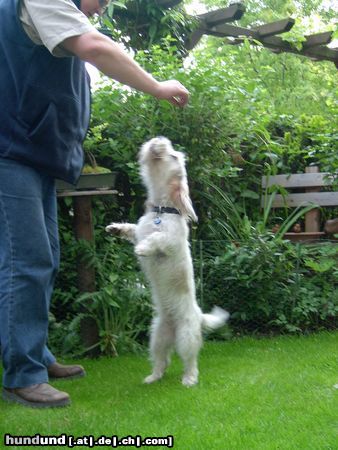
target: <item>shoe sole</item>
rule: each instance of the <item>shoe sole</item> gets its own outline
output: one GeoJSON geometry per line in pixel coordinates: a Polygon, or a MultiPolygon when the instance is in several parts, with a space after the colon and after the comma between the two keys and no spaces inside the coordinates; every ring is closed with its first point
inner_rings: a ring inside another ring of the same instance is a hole
{"type": "Polygon", "coordinates": [[[51,381],[64,380],[70,380],[75,379],[82,378],[86,376],[86,372],[84,372],[74,375],[61,377],[57,377],[49,376],[49,380],[51,381]]]}
{"type": "Polygon", "coordinates": [[[14,393],[10,392],[6,391],[8,390],[3,389],[2,394],[2,398],[6,401],[11,403],[15,403],[34,408],[48,408],[63,407],[67,406],[71,404],[71,400],[69,398],[67,399],[61,400],[57,402],[47,402],[43,403],[39,402],[31,402],[24,399],[14,393]]]}

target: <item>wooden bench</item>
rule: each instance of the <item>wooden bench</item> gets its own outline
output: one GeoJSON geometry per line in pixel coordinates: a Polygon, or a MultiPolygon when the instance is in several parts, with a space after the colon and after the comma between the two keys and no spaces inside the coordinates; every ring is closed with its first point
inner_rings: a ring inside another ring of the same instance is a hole
{"type": "MultiPolygon", "coordinates": [[[[338,175],[334,176],[327,173],[320,172],[317,166],[306,167],[306,173],[300,174],[265,176],[262,179],[262,188],[265,190],[273,186],[278,186],[288,191],[286,195],[279,194],[275,195],[272,204],[272,208],[294,208],[314,204],[319,207],[333,207],[338,206],[338,194],[337,185],[334,184],[335,179],[338,175]]],[[[297,232],[289,232],[284,235],[286,239],[296,242],[308,242],[320,239],[327,235],[326,231],[321,231],[321,220],[319,208],[315,208],[305,214],[305,223],[304,230],[297,232]]],[[[264,207],[264,199],[262,199],[262,207],[264,207]]],[[[327,230],[332,228],[326,226],[327,230]]]]}

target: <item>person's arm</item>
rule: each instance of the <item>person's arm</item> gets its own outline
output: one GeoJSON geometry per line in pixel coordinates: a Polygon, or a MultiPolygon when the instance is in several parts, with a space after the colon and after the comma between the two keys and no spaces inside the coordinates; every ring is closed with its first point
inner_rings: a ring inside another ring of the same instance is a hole
{"type": "Polygon", "coordinates": [[[70,52],[77,56],[82,60],[90,63],[106,75],[116,80],[137,90],[150,94],[159,99],[164,99],[169,101],[176,106],[184,106],[188,101],[188,92],[182,84],[175,80],[160,82],[156,80],[148,73],[139,66],[124,50],[121,46],[97,31],[93,31],[81,35],[68,38],[63,41],[62,45],[70,52]]]}

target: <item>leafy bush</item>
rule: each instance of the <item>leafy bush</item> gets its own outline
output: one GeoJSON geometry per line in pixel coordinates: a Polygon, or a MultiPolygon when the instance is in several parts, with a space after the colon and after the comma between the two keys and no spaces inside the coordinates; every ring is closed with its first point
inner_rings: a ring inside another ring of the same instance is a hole
{"type": "Polygon", "coordinates": [[[154,44],[160,44],[166,36],[170,36],[172,41],[175,45],[178,56],[182,56],[186,54],[185,43],[187,36],[196,26],[197,20],[187,14],[182,6],[177,4],[175,8],[167,8],[162,6],[155,0],[135,0],[129,1],[123,0],[121,1],[112,1],[109,5],[104,16],[98,19],[100,31],[112,37],[113,39],[123,43],[125,47],[132,49],[135,51],[147,49],[154,44]]]}
{"type": "Polygon", "coordinates": [[[252,332],[267,333],[272,331],[287,332],[306,332],[335,326],[338,309],[338,272],[337,268],[338,250],[337,246],[324,245],[316,246],[296,246],[286,241],[271,238],[271,235],[254,235],[244,242],[218,244],[216,248],[208,251],[209,257],[203,258],[203,280],[204,301],[210,308],[214,303],[229,310],[231,314],[231,325],[236,332],[252,332]]]}
{"type": "Polygon", "coordinates": [[[89,267],[94,267],[96,274],[96,291],[78,294],[73,304],[73,313],[70,320],[59,323],[53,317],[51,324],[51,345],[57,347],[63,353],[84,353],[99,347],[99,353],[114,356],[121,352],[139,351],[146,336],[151,313],[149,293],[142,274],[138,268],[131,246],[117,241],[113,238],[105,238],[105,244],[100,248],[95,250],[91,245],[84,241],[78,243],[77,248],[83,262],[89,267]],[[99,340],[90,348],[84,348],[80,338],[81,334],[81,326],[84,319],[93,319],[97,326],[99,340]]]}
{"type": "Polygon", "coordinates": [[[148,290],[144,287],[144,282],[131,246],[123,242],[108,238],[104,229],[106,225],[114,220],[120,220],[123,214],[118,207],[115,198],[108,196],[93,201],[94,245],[89,245],[86,241],[76,241],[73,231],[73,205],[71,199],[59,199],[59,223],[61,247],[61,267],[57,278],[52,300],[49,340],[49,344],[56,354],[79,354],[85,350],[81,341],[81,321],[86,317],[92,318],[97,325],[99,333],[99,351],[103,353],[111,353],[129,350],[137,351],[145,338],[145,329],[144,322],[150,319],[148,290]],[[79,261],[95,268],[96,276],[96,292],[82,295],[78,288],[77,265],[79,261]]]}
{"type": "Polygon", "coordinates": [[[217,239],[207,242],[200,251],[199,261],[201,265],[197,270],[202,279],[203,299],[210,308],[214,302],[232,312],[232,325],[236,331],[257,332],[279,331],[286,332],[307,331],[333,325],[338,309],[338,272],[337,268],[338,246],[321,244],[316,247],[297,246],[283,239],[285,233],[311,206],[295,209],[281,224],[275,234],[269,231],[269,215],[271,211],[271,202],[267,205],[258,222],[255,222],[246,215],[245,204],[237,205],[229,195],[211,184],[209,191],[206,195],[214,212],[214,219],[209,221],[210,235],[217,239]]]}
{"type": "Polygon", "coordinates": [[[99,333],[99,342],[93,345],[100,348],[100,353],[116,356],[119,352],[136,351],[140,349],[140,345],[146,334],[151,310],[149,292],[145,285],[144,277],[137,266],[131,246],[112,238],[107,238],[107,243],[99,253],[83,241],[84,259],[87,265],[95,268],[96,275],[96,291],[85,293],[79,296],[76,302],[81,312],[76,317],[71,325],[72,329],[76,331],[84,318],[91,318],[95,320],[99,333]]]}

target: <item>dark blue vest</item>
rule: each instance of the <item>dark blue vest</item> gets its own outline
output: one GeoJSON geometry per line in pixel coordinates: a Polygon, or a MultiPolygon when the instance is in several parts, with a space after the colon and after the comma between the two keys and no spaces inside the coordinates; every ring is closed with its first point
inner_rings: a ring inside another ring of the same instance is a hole
{"type": "Polygon", "coordinates": [[[51,176],[73,183],[79,178],[83,164],[83,155],[82,144],[87,131],[90,115],[90,95],[89,78],[83,61],[76,57],[55,58],[43,45],[35,45],[26,34],[18,18],[18,0],[0,0],[0,157],[14,159],[38,169],[51,176]]]}

